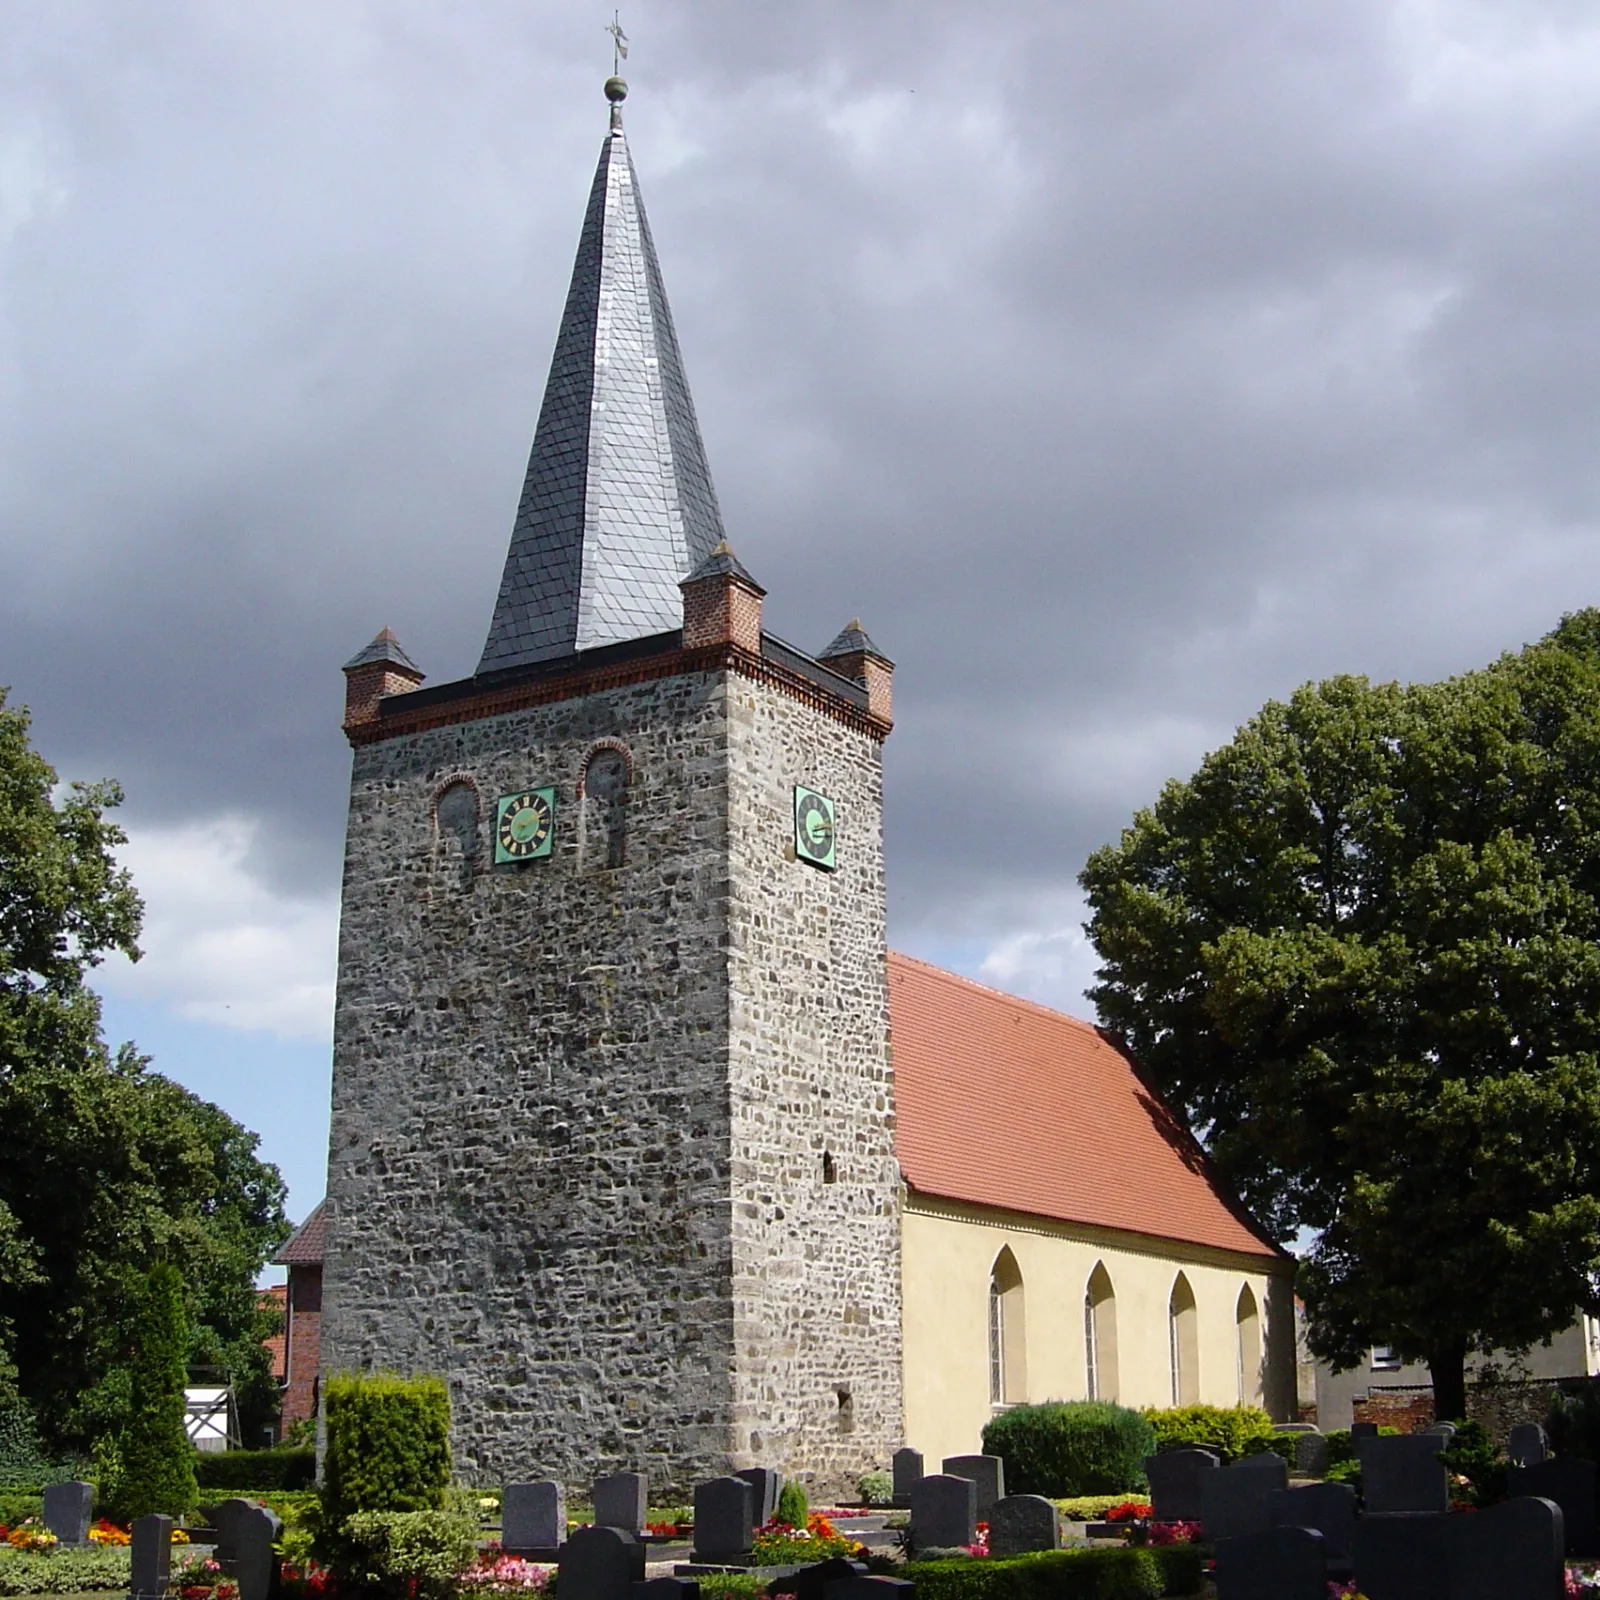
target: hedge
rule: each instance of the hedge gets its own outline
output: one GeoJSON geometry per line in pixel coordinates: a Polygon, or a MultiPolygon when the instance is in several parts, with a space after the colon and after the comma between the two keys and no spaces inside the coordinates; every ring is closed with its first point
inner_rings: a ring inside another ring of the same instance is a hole
{"type": "Polygon", "coordinates": [[[1050,1402],[1013,1407],[992,1419],[982,1431],[983,1452],[1004,1459],[1006,1488],[1012,1494],[1029,1493],[1054,1498],[1133,1492],[1145,1485],[1143,1459],[1155,1450],[1156,1440],[1149,1423],[1136,1411],[1105,1401],[1050,1402]]]}
{"type": "Polygon", "coordinates": [[[0,1596],[20,1596],[54,1594],[81,1594],[88,1591],[119,1590],[126,1594],[131,1581],[131,1553],[127,1547],[92,1547],[85,1549],[58,1549],[46,1554],[0,1555],[0,1596]]]}
{"type": "Polygon", "coordinates": [[[1206,1405],[1192,1405],[1176,1408],[1144,1411],[1144,1416],[1154,1432],[1159,1450],[1187,1447],[1200,1447],[1217,1452],[1225,1465],[1249,1455],[1276,1448],[1276,1440],[1288,1437],[1276,1435],[1270,1415],[1263,1408],[1240,1406],[1226,1408],[1206,1405]]]}
{"type": "Polygon", "coordinates": [[[1147,1548],[1095,1548],[1043,1553],[1013,1558],[961,1559],[909,1563],[901,1573],[917,1585],[917,1600],[1156,1600],[1163,1595],[1198,1594],[1202,1585],[1201,1556],[1190,1546],[1147,1548]]]}
{"type": "Polygon", "coordinates": [[[311,1488],[315,1480],[316,1461],[314,1449],[277,1448],[260,1450],[238,1450],[198,1453],[195,1466],[196,1483],[201,1490],[250,1491],[297,1491],[311,1488]]]}

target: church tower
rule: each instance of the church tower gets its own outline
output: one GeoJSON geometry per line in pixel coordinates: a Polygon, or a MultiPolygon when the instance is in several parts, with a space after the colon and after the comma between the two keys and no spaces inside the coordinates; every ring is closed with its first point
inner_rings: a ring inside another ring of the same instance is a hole
{"type": "Polygon", "coordinates": [[[339,950],[322,1364],[325,1371],[387,1369],[445,1375],[453,1393],[457,1466],[485,1481],[549,1475],[581,1486],[611,1470],[647,1470],[663,1492],[745,1465],[770,1465],[835,1491],[902,1443],[899,1182],[893,1150],[880,751],[891,726],[891,665],[855,622],[816,657],[763,631],[761,587],[728,547],[619,113],[626,86],[611,79],[611,130],[602,147],[488,641],[473,677],[431,688],[387,629],[347,665],[346,731],[354,750],[339,950]]]}

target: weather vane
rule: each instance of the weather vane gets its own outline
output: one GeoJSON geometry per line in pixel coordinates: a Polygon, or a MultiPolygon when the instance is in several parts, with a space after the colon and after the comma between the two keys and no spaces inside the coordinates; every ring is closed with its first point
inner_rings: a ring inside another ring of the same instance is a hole
{"type": "Polygon", "coordinates": [[[614,50],[613,77],[620,74],[620,63],[628,58],[628,39],[620,24],[619,13],[614,12],[613,22],[605,27],[605,31],[613,37],[614,50]]]}

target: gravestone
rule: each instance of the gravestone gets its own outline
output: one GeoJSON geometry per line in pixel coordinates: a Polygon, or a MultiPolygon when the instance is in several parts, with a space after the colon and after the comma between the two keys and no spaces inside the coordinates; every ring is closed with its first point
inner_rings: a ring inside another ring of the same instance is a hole
{"type": "Polygon", "coordinates": [[[1327,1437],[1316,1430],[1297,1434],[1296,1445],[1295,1476],[1325,1478],[1329,1463],[1329,1447],[1327,1437]]]}
{"type": "Polygon", "coordinates": [[[1440,1422],[1434,1424],[1427,1429],[1422,1431],[1426,1434],[1440,1437],[1445,1440],[1445,1445],[1441,1448],[1448,1448],[1449,1441],[1453,1440],[1457,1430],[1456,1424],[1449,1422],[1440,1422]]]}
{"type": "Polygon", "coordinates": [[[266,1506],[251,1506],[236,1519],[234,1529],[236,1543],[235,1570],[238,1587],[238,1600],[268,1600],[278,1591],[279,1563],[274,1544],[282,1536],[282,1520],[266,1506]]]}
{"type": "Polygon", "coordinates": [[[1246,1458],[1203,1476],[1201,1483],[1202,1526],[1205,1539],[1211,1542],[1262,1534],[1273,1528],[1272,1494],[1287,1488],[1287,1465],[1275,1452],[1246,1458]]]}
{"type": "Polygon", "coordinates": [[[1200,1522],[1202,1515],[1202,1485],[1209,1476],[1220,1469],[1218,1457],[1212,1452],[1193,1447],[1162,1452],[1145,1458],[1144,1467],[1150,1486],[1153,1520],[1165,1522],[1184,1521],[1200,1522]]]}
{"type": "Polygon", "coordinates": [[[1358,1421],[1352,1423],[1350,1431],[1352,1440],[1356,1441],[1365,1438],[1378,1437],[1378,1425],[1372,1422],[1358,1421]]]}
{"type": "Polygon", "coordinates": [[[501,1549],[514,1555],[552,1559],[567,1535],[567,1522],[564,1486],[553,1481],[507,1484],[502,1494],[501,1549]]]}
{"type": "Polygon", "coordinates": [[[1565,1548],[1568,1554],[1588,1556],[1598,1553],[1596,1502],[1597,1467],[1595,1462],[1572,1457],[1558,1457],[1544,1460],[1528,1466],[1509,1468],[1506,1489],[1511,1497],[1535,1496],[1552,1502],[1560,1508],[1563,1516],[1565,1548]]]}
{"type": "Polygon", "coordinates": [[[1332,1567],[1348,1565],[1352,1558],[1357,1509],[1355,1489],[1346,1484],[1319,1483],[1275,1491],[1271,1497],[1271,1514],[1275,1526],[1310,1528],[1322,1533],[1327,1563],[1332,1567]]]}
{"type": "Polygon", "coordinates": [[[1529,1466],[1544,1461],[1548,1454],[1548,1444],[1544,1429],[1536,1422],[1515,1424],[1510,1431],[1507,1453],[1510,1462],[1517,1466],[1529,1466]]]}
{"type": "Polygon", "coordinates": [[[597,1526],[575,1529],[561,1547],[559,1558],[558,1587],[563,1600],[631,1600],[631,1585],[644,1579],[646,1548],[628,1531],[609,1526],[597,1526]]]}
{"type": "Polygon", "coordinates": [[[1398,1436],[1362,1438],[1358,1446],[1364,1507],[1368,1514],[1430,1514],[1448,1511],[1448,1475],[1437,1454],[1444,1445],[1440,1435],[1415,1434],[1398,1436]]]}
{"type": "Polygon", "coordinates": [[[92,1483],[70,1481],[46,1486],[43,1492],[43,1520],[47,1529],[54,1534],[62,1546],[81,1546],[86,1544],[92,1513],[94,1490],[92,1483]]]}
{"type": "Polygon", "coordinates": [[[1277,1527],[1259,1533],[1224,1539],[1215,1546],[1216,1600],[1326,1600],[1328,1581],[1323,1535],[1312,1529],[1300,1527],[1277,1527]]]}
{"type": "Polygon", "coordinates": [[[754,1491],[754,1519],[757,1527],[763,1527],[774,1520],[777,1502],[783,1483],[781,1475],[771,1468],[757,1467],[737,1471],[733,1475],[750,1483],[754,1491]]]}
{"type": "Polygon", "coordinates": [[[648,1480],[646,1474],[625,1472],[597,1480],[593,1487],[594,1520],[596,1526],[620,1529],[636,1537],[645,1530],[648,1501],[648,1480]]]}
{"type": "Polygon", "coordinates": [[[915,1600],[915,1583],[910,1580],[885,1576],[858,1576],[833,1582],[826,1588],[824,1600],[915,1600]]]}
{"type": "Polygon", "coordinates": [[[1274,1425],[1273,1432],[1283,1434],[1312,1433],[1319,1431],[1316,1424],[1297,1422],[1295,1423],[1279,1423],[1274,1425]]]}
{"type": "Polygon", "coordinates": [[[631,1589],[630,1600],[700,1600],[700,1586],[698,1580],[664,1576],[652,1579],[635,1581],[631,1589]]]}
{"type": "Polygon", "coordinates": [[[1357,1519],[1354,1538],[1354,1576],[1358,1591],[1369,1600],[1451,1600],[1445,1561],[1445,1515],[1368,1514],[1357,1519]]]}
{"type": "Polygon", "coordinates": [[[1446,1560],[1451,1600],[1563,1600],[1566,1591],[1561,1508],[1549,1500],[1525,1496],[1469,1514],[1446,1517],[1446,1560]]]}
{"type": "Polygon", "coordinates": [[[1047,1498],[1034,1495],[1012,1495],[998,1500],[989,1513],[989,1549],[992,1556],[1007,1556],[1060,1548],[1061,1539],[1061,1518],[1057,1507],[1047,1498]]]}
{"type": "Polygon", "coordinates": [[[697,1485],[694,1494],[694,1559],[702,1563],[746,1556],[750,1553],[754,1527],[755,1487],[744,1477],[727,1476],[697,1485]]]}
{"type": "Polygon", "coordinates": [[[910,1528],[917,1549],[946,1548],[971,1545],[976,1541],[976,1484],[970,1478],[947,1474],[925,1475],[914,1485],[910,1497],[910,1528]]]}
{"type": "Polygon", "coordinates": [[[239,1529],[243,1518],[260,1508],[258,1502],[240,1497],[231,1497],[215,1504],[208,1514],[217,1536],[213,1556],[226,1576],[236,1578],[239,1544],[239,1529]]]}
{"type": "Polygon", "coordinates": [[[130,1600],[163,1600],[170,1581],[171,1537],[174,1521],[168,1516],[152,1513],[137,1519],[132,1523],[130,1545],[131,1563],[130,1600]]]}
{"type": "Polygon", "coordinates": [[[924,1476],[924,1465],[922,1453],[909,1447],[903,1447],[894,1453],[892,1460],[893,1494],[896,1503],[908,1502],[912,1486],[924,1476]]]}
{"type": "Polygon", "coordinates": [[[942,1465],[944,1474],[968,1478],[975,1483],[977,1492],[976,1513],[979,1520],[987,1520],[989,1509],[1005,1495],[1003,1459],[997,1456],[977,1454],[945,1458],[942,1465]]]}
{"type": "Polygon", "coordinates": [[[789,1579],[784,1581],[782,1587],[785,1593],[793,1593],[796,1600],[824,1600],[825,1591],[830,1584],[866,1574],[865,1565],[840,1556],[802,1567],[789,1579]]]}

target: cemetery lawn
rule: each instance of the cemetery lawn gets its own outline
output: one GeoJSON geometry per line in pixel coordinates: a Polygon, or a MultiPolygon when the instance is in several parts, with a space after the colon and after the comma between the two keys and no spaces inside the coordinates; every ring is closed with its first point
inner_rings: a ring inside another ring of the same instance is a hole
{"type": "Polygon", "coordinates": [[[61,1596],[120,1591],[126,1595],[131,1579],[130,1550],[124,1547],[92,1547],[84,1549],[57,1549],[47,1553],[33,1554],[11,1551],[0,1552],[0,1596],[52,1595],[61,1596]]]}

